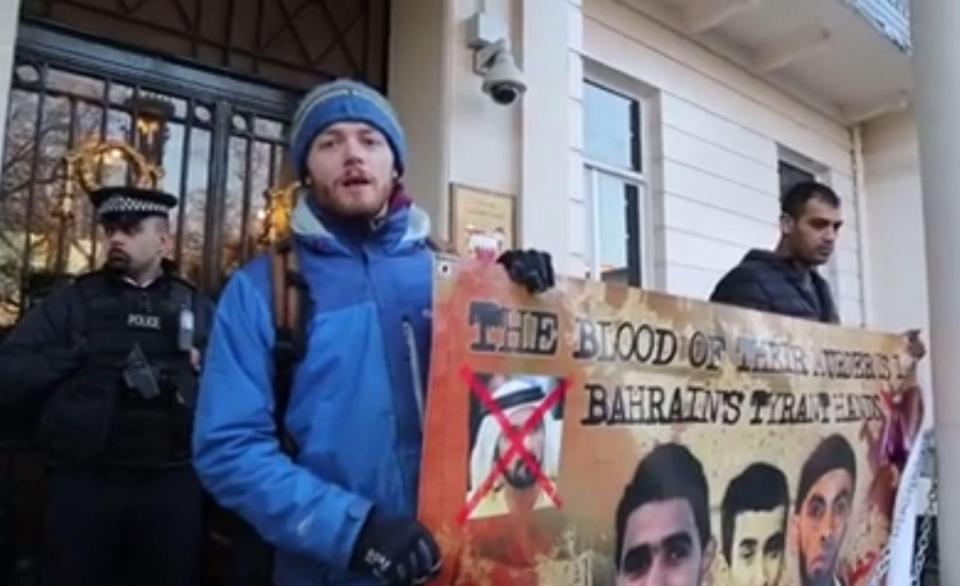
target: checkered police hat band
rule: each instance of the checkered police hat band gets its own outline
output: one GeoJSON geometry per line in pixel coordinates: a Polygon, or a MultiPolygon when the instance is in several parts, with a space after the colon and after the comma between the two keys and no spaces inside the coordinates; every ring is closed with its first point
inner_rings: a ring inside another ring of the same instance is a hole
{"type": "Polygon", "coordinates": [[[133,198],[126,196],[114,196],[105,201],[100,207],[98,211],[99,215],[122,213],[149,213],[166,214],[169,210],[169,206],[156,202],[133,198]]]}

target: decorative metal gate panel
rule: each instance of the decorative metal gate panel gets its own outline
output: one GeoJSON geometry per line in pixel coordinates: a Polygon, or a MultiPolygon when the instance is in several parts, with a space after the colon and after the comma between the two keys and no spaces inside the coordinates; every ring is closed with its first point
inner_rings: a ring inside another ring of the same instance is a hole
{"type": "Polygon", "coordinates": [[[340,76],[364,79],[382,89],[386,81],[386,58],[389,0],[24,0],[23,12],[27,17],[66,26],[79,31],[135,47],[187,59],[291,87],[305,88],[325,79],[340,76]]]}
{"type": "MultiPolygon", "coordinates": [[[[132,56],[88,42],[82,43],[39,28],[23,27],[10,98],[0,190],[0,326],[9,325],[21,314],[33,291],[66,273],[77,274],[99,265],[101,258],[93,214],[85,192],[65,203],[67,185],[64,156],[79,145],[119,139],[133,146],[150,162],[163,168],[160,187],[179,196],[181,204],[171,218],[176,237],[172,255],[185,277],[214,292],[233,269],[258,251],[265,213],[267,190],[285,181],[282,171],[286,123],[297,97],[293,94],[242,82],[141,56],[130,62],[132,56]]],[[[107,184],[127,184],[132,170],[128,161],[108,148],[97,161],[91,179],[107,184]]]]}

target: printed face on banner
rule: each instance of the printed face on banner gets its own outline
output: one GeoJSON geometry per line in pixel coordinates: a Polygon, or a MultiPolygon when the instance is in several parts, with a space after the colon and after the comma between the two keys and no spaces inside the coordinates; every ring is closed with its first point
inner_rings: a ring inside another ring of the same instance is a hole
{"type": "Polygon", "coordinates": [[[705,573],[703,549],[696,535],[696,530],[693,520],[693,512],[688,502],[681,499],[671,499],[643,505],[632,513],[627,521],[624,538],[624,551],[617,574],[617,584],[621,586],[667,585],[686,586],[699,586],[705,573]]]}
{"type": "Polygon", "coordinates": [[[617,586],[699,586],[707,575],[714,553],[714,542],[709,533],[709,502],[707,481],[701,464],[686,447],[672,443],[658,446],[640,462],[617,507],[617,581],[617,586]]]}
{"type": "MultiPolygon", "coordinates": [[[[536,483],[535,468],[543,466],[545,445],[545,435],[543,423],[537,423],[531,432],[522,438],[523,448],[529,453],[534,463],[529,464],[520,456],[515,454],[509,460],[506,456],[512,445],[505,434],[499,434],[493,459],[502,461],[506,468],[503,478],[504,482],[501,486],[520,492],[527,491],[535,487],[536,483]]],[[[528,421],[535,411],[531,406],[514,410],[507,418],[512,429],[519,431],[524,423],[528,421]]]]}
{"type": "Polygon", "coordinates": [[[564,279],[547,294],[532,295],[511,283],[499,266],[479,261],[441,261],[437,264],[430,402],[425,426],[419,518],[433,531],[445,555],[444,572],[437,583],[470,586],[866,586],[891,533],[899,487],[922,420],[921,394],[900,337],[841,328],[698,302],[609,284],[564,279]]]}
{"type": "Polygon", "coordinates": [[[734,533],[734,556],[730,563],[730,581],[732,586],[774,586],[779,584],[784,565],[784,551],[786,539],[784,532],[786,510],[782,505],[770,511],[750,511],[741,513],[735,520],[734,533]]]}
{"type": "Polygon", "coordinates": [[[737,475],[727,486],[721,506],[721,524],[724,558],[729,568],[730,586],[775,586],[779,584],[784,571],[788,508],[790,502],[786,476],[778,467],[767,462],[757,462],[750,465],[737,475]]]}
{"type": "Polygon", "coordinates": [[[552,506],[548,487],[557,480],[562,429],[563,397],[552,398],[558,391],[559,381],[554,377],[492,375],[484,374],[465,381],[471,394],[468,424],[471,431],[471,448],[469,474],[469,491],[465,497],[471,519],[526,512],[552,506]]]}
{"type": "Polygon", "coordinates": [[[833,584],[837,578],[837,567],[839,556],[850,518],[855,478],[855,462],[852,449],[841,436],[833,436],[821,445],[806,463],[802,473],[795,524],[799,549],[799,567],[802,586],[824,586],[833,584]],[[808,489],[804,484],[804,476],[810,470],[816,470],[809,475],[816,475],[808,489]],[[835,445],[828,447],[826,443],[835,438],[835,445]]]}

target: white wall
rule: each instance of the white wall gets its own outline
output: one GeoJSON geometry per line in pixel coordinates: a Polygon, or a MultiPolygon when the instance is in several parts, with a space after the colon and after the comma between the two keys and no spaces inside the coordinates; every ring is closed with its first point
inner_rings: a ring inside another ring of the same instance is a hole
{"type": "MultiPolygon", "coordinates": [[[[391,11],[389,96],[398,112],[408,137],[410,162],[406,182],[416,201],[431,213],[434,236],[444,239],[450,238],[450,184],[458,183],[519,197],[521,186],[521,105],[499,106],[481,91],[482,78],[473,71],[473,50],[467,46],[467,21],[479,8],[478,0],[394,0],[391,11]]],[[[487,13],[502,22],[509,38],[516,48],[521,33],[519,12],[509,0],[487,0],[487,13]]]]}
{"type": "Polygon", "coordinates": [[[569,142],[574,133],[580,135],[580,128],[568,117],[568,79],[572,61],[580,61],[569,55],[570,39],[580,39],[580,28],[569,17],[569,11],[577,8],[563,0],[524,0],[521,18],[523,43],[520,57],[529,89],[522,101],[521,232],[521,246],[551,251],[554,255],[554,269],[561,274],[568,274],[568,256],[562,253],[568,246],[570,236],[564,228],[569,225],[569,206],[564,205],[568,197],[569,142]]]}
{"type": "Polygon", "coordinates": [[[567,222],[567,244],[558,256],[566,256],[566,274],[580,278],[586,274],[587,225],[588,221],[585,205],[584,180],[583,107],[584,92],[583,35],[583,0],[569,0],[566,7],[567,18],[568,44],[567,52],[569,65],[566,92],[567,99],[568,137],[567,176],[565,193],[569,199],[567,222]]]}
{"type": "MultiPolygon", "coordinates": [[[[862,323],[861,266],[851,133],[848,128],[821,115],[757,77],[631,9],[610,0],[585,0],[583,14],[583,56],[658,90],[662,160],[661,206],[652,224],[664,246],[657,253],[658,280],[669,293],[700,298],[707,297],[718,279],[752,247],[770,248],[776,243],[779,187],[777,171],[778,143],[827,167],[829,180],[844,200],[847,222],[838,252],[839,286],[837,292],[843,321],[854,326],[862,323]]],[[[571,197],[572,216],[578,216],[583,202],[571,197]]],[[[574,242],[573,254],[583,247],[574,242]]]]}
{"type": "MultiPolygon", "coordinates": [[[[923,338],[929,342],[930,313],[927,283],[927,269],[923,211],[922,184],[920,174],[916,119],[912,110],[873,119],[862,127],[862,136],[866,197],[865,214],[869,247],[869,279],[867,285],[872,294],[867,324],[873,329],[896,332],[918,327],[924,330],[923,338]]],[[[927,405],[934,405],[930,359],[921,362],[920,379],[927,405]]],[[[910,550],[904,551],[900,548],[894,558],[892,569],[909,568],[912,561],[910,550]]],[[[914,502],[919,511],[926,507],[929,481],[922,481],[914,502]]]]}
{"type": "MultiPolygon", "coordinates": [[[[7,115],[7,108],[13,70],[13,64],[20,0],[3,0],[0,4],[0,137],[5,136],[5,126],[7,115]]],[[[0,154],[2,151],[4,141],[0,141],[0,154]]]]}
{"type": "Polygon", "coordinates": [[[407,130],[412,158],[407,180],[418,201],[432,213],[435,236],[449,238],[450,184],[456,183],[515,197],[519,246],[535,247],[555,253],[557,271],[566,272],[564,255],[568,234],[556,227],[569,225],[566,187],[568,175],[567,144],[571,133],[566,115],[568,70],[568,20],[565,12],[556,10],[558,0],[398,0],[392,8],[390,95],[407,130]],[[483,78],[474,71],[474,51],[467,46],[467,23],[482,5],[490,17],[503,25],[518,65],[523,69],[529,90],[519,101],[507,106],[497,104],[481,90],[483,78]]]}
{"type": "MultiPolygon", "coordinates": [[[[479,0],[448,0],[453,6],[453,35],[448,50],[452,65],[451,76],[451,108],[450,169],[449,180],[499,192],[516,195],[520,192],[521,165],[521,106],[516,103],[510,106],[497,105],[481,90],[482,78],[473,71],[473,50],[467,47],[467,21],[477,10],[480,4],[479,0]]],[[[508,0],[486,0],[487,13],[504,23],[514,48],[522,47],[521,26],[519,7],[529,0],[519,3],[508,0]]]]}
{"type": "Polygon", "coordinates": [[[835,255],[836,280],[831,281],[842,322],[849,325],[866,325],[867,303],[864,298],[865,263],[869,254],[866,244],[870,241],[865,235],[863,227],[867,224],[860,204],[866,192],[866,187],[858,188],[862,183],[856,179],[857,168],[853,168],[853,177],[847,169],[832,167],[828,175],[828,181],[843,200],[843,216],[845,222],[835,255]]]}
{"type": "Polygon", "coordinates": [[[448,213],[447,180],[450,166],[449,155],[450,99],[451,69],[446,48],[452,41],[452,19],[446,0],[393,0],[391,7],[388,94],[404,126],[408,144],[409,157],[405,179],[406,186],[418,203],[429,212],[433,221],[434,235],[446,236],[448,213]]]}
{"type": "Polygon", "coordinates": [[[870,250],[869,256],[871,279],[868,285],[872,293],[872,309],[868,324],[878,329],[897,331],[915,327],[927,329],[929,324],[926,257],[916,123],[912,111],[882,117],[866,124],[862,131],[867,205],[866,212],[870,250]]]}

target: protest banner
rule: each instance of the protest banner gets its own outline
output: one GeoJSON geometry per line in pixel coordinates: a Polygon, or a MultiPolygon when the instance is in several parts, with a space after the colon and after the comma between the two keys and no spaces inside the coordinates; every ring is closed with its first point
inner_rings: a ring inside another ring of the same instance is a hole
{"type": "Polygon", "coordinates": [[[865,585],[889,537],[898,487],[922,420],[922,399],[902,337],[843,328],[590,281],[562,280],[548,293],[534,296],[512,284],[497,264],[444,259],[436,264],[433,345],[419,516],[435,533],[446,558],[440,584],[528,584],[593,585],[657,583],[728,586],[834,584],[865,585]]]}

